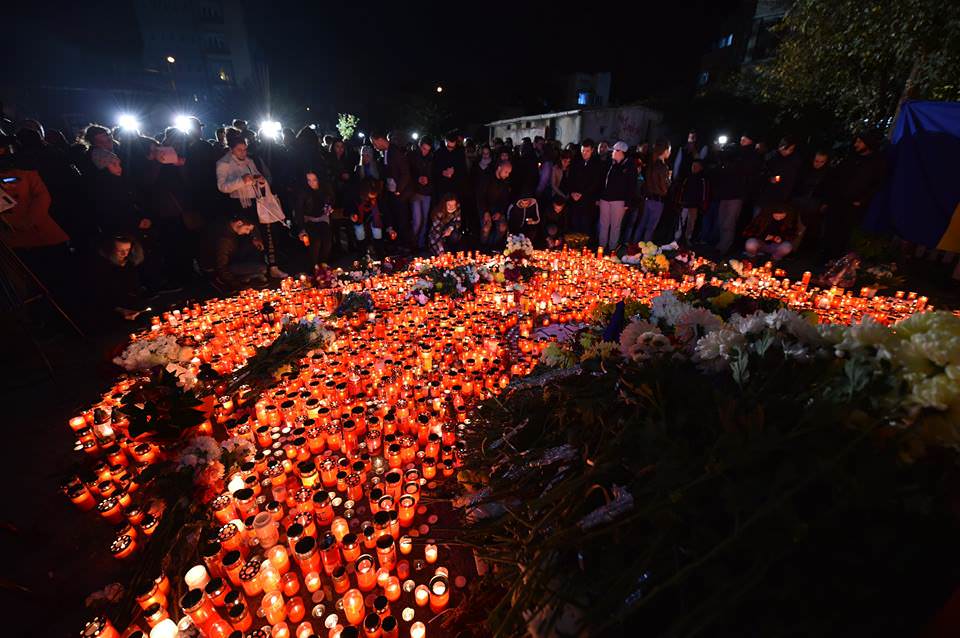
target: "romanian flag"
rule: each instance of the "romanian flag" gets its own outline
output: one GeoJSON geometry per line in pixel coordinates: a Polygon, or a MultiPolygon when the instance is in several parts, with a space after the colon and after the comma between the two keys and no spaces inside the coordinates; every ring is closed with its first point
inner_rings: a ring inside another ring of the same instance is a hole
{"type": "Polygon", "coordinates": [[[960,102],[906,102],[901,109],[891,137],[889,182],[872,203],[866,224],[867,229],[879,232],[891,232],[913,243],[953,252],[960,252],[960,102]]]}

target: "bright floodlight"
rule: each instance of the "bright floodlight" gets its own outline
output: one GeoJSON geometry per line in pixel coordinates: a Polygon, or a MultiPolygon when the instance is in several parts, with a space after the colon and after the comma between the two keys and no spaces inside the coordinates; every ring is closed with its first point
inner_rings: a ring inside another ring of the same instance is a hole
{"type": "Polygon", "coordinates": [[[418,140],[419,138],[419,133],[415,132],[414,131],[411,135],[412,139],[414,140],[418,140]]]}
{"type": "Polygon", "coordinates": [[[729,140],[728,136],[726,135],[719,135],[717,139],[718,144],[722,145],[720,146],[726,145],[729,140]]]}
{"type": "Polygon", "coordinates": [[[184,132],[189,132],[192,128],[192,122],[189,116],[183,115],[177,115],[174,120],[174,126],[178,129],[184,132]]]}
{"type": "Polygon", "coordinates": [[[118,117],[118,124],[121,128],[131,130],[139,130],[139,123],[138,119],[134,116],[129,114],[123,114],[118,117]]]}
{"type": "Polygon", "coordinates": [[[266,120],[261,122],[260,127],[260,134],[268,136],[275,139],[279,136],[282,130],[282,126],[280,122],[271,120],[266,120]]]}

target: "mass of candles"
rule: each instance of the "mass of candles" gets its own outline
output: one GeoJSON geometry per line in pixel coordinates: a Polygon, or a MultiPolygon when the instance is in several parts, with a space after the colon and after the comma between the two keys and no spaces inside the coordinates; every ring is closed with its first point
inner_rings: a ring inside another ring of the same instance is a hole
{"type": "MultiPolygon", "coordinates": [[[[444,635],[428,621],[459,603],[474,564],[430,531],[438,519],[431,496],[440,483],[453,480],[464,455],[461,431],[468,426],[471,406],[503,391],[513,379],[531,373],[548,341],[537,329],[554,324],[580,324],[600,305],[628,298],[646,301],[669,289],[687,290],[710,283],[739,294],[780,299],[794,309],[812,311],[828,322],[847,323],[869,315],[886,324],[929,307],[925,298],[899,292],[890,297],[811,287],[809,273],[794,283],[768,265],[724,282],[690,274],[677,281],[582,251],[565,250],[530,257],[539,270],[521,286],[507,281],[480,283],[473,292],[457,299],[440,293],[420,304],[410,295],[419,259],[404,273],[378,275],[333,289],[313,287],[308,280],[286,279],[278,290],[247,291],[228,299],[215,299],[155,317],[151,330],[130,337],[134,343],[170,334],[182,345],[180,364],[196,374],[204,363],[226,376],[279,334],[286,319],[322,319],[334,335],[332,342],[307,353],[263,392],[208,397],[204,407],[207,418],[192,434],[245,441],[254,453],[222,482],[203,507],[208,514],[198,547],[170,547],[167,552],[196,556],[195,564],[180,574],[162,574],[135,589],[140,612],[122,634],[103,616],[90,623],[94,636],[178,636],[185,626],[204,637],[225,637],[237,631],[256,636],[408,636],[444,635]],[[332,313],[345,292],[369,292],[375,308],[339,318],[332,313]],[[458,575],[452,565],[471,565],[458,575]]],[[[117,408],[138,377],[136,373],[122,377],[92,408],[69,420],[78,455],[89,459],[90,477],[70,477],[62,490],[75,505],[119,530],[109,550],[118,560],[138,556],[165,514],[165,505],[139,493],[135,477],[151,464],[176,457],[178,443],[160,443],[147,436],[131,439],[125,417],[117,408]]],[[[443,268],[498,260],[476,254],[458,253],[437,257],[430,263],[443,268]]]]}

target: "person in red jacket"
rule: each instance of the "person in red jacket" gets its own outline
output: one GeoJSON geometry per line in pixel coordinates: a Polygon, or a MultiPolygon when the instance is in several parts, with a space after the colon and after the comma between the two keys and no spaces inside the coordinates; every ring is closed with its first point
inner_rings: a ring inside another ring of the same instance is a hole
{"type": "Polygon", "coordinates": [[[12,149],[15,139],[11,136],[0,136],[0,186],[3,192],[3,202],[0,206],[0,238],[6,246],[14,250],[17,255],[49,289],[57,289],[69,269],[66,265],[69,237],[49,214],[51,198],[46,186],[37,171],[18,168],[14,165],[12,149]]]}

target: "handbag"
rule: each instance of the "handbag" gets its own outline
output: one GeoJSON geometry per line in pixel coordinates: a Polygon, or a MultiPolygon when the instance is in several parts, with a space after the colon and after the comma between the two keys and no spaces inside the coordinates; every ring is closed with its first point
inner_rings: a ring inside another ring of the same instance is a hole
{"type": "Polygon", "coordinates": [[[284,222],[286,219],[279,201],[277,197],[267,189],[267,192],[256,200],[257,206],[257,213],[259,221],[264,224],[280,222],[284,222]]]}

